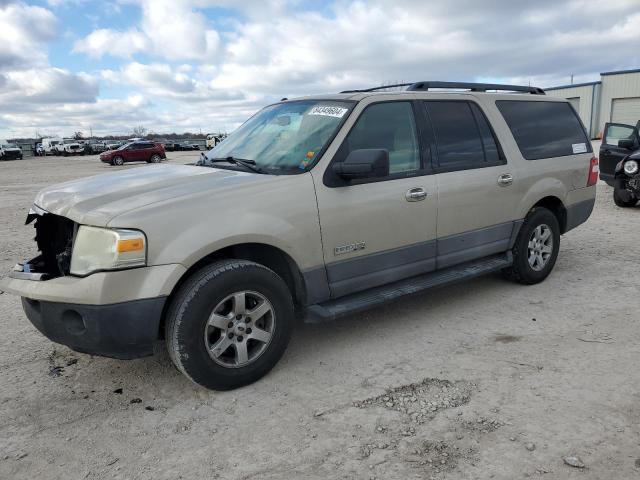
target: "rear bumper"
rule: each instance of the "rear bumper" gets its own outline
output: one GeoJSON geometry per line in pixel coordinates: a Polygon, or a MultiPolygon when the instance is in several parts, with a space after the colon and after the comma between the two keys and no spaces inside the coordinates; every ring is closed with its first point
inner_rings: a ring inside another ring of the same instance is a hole
{"type": "Polygon", "coordinates": [[[23,308],[30,321],[41,333],[54,342],[64,345],[78,352],[121,359],[130,359],[153,355],[153,344],[159,336],[159,325],[166,297],[139,300],[109,305],[86,305],[32,300],[22,297],[23,308]]]}
{"type": "Polygon", "coordinates": [[[566,207],[567,215],[565,233],[586,222],[592,213],[595,203],[595,196],[594,198],[575,203],[566,207]]]}

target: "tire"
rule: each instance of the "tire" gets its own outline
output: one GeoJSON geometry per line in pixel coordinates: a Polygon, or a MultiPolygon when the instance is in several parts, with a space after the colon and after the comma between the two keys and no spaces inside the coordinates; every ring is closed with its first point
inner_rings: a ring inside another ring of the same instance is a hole
{"type": "Polygon", "coordinates": [[[625,190],[617,189],[619,188],[614,188],[613,197],[614,202],[618,207],[625,208],[629,208],[635,206],[638,200],[629,192],[625,190]]]}
{"type": "Polygon", "coordinates": [[[171,302],[166,314],[165,335],[167,348],[171,359],[178,369],[195,383],[214,390],[230,390],[253,383],[268,373],[281,358],[289,342],[294,327],[294,309],[291,294],[286,284],[275,272],[260,264],[243,260],[224,260],[206,266],[195,273],[181,286],[171,302]],[[209,325],[209,319],[216,313],[216,325],[209,325]],[[264,314],[256,313],[259,308],[272,308],[264,314]],[[246,353],[243,361],[240,357],[243,345],[246,353]],[[235,307],[240,304],[247,308],[246,312],[235,307]],[[253,319],[249,318],[253,311],[259,317],[253,319]],[[244,314],[234,317],[239,310],[244,314]],[[258,298],[261,303],[251,304],[258,298]],[[253,336],[263,338],[257,341],[253,336]]]}
{"type": "Polygon", "coordinates": [[[119,156],[115,156],[111,161],[112,165],[117,166],[121,166],[124,164],[124,160],[123,157],[119,156]]]}
{"type": "Polygon", "coordinates": [[[150,158],[148,162],[151,163],[160,163],[162,159],[159,154],[153,154],[150,158]]]}
{"type": "Polygon", "coordinates": [[[525,285],[537,284],[545,280],[552,270],[556,262],[560,245],[560,227],[556,216],[548,209],[541,207],[536,207],[529,212],[522,225],[512,251],[513,255],[513,265],[507,269],[503,270],[504,275],[509,279],[525,285]],[[549,234],[548,239],[540,243],[540,238],[544,237],[547,231],[549,234]],[[530,250],[531,245],[533,249],[533,254],[530,250]],[[529,259],[533,259],[533,265],[529,259]],[[530,241],[535,242],[530,245],[530,241]]]}

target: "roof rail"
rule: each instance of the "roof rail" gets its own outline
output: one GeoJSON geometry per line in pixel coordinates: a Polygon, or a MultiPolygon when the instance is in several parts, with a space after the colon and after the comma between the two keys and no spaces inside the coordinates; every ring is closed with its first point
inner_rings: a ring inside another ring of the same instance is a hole
{"type": "Polygon", "coordinates": [[[386,85],[381,86],[364,89],[358,89],[341,91],[340,93],[344,94],[345,93],[356,93],[371,92],[384,89],[398,87],[402,87],[414,85],[414,83],[402,83],[398,84],[386,85]]]}
{"type": "Polygon", "coordinates": [[[448,89],[466,89],[475,92],[485,92],[490,90],[501,91],[521,92],[526,93],[542,95],[545,94],[544,90],[538,87],[512,85],[464,82],[427,81],[422,82],[417,82],[411,85],[407,89],[407,91],[429,90],[433,88],[448,89]]]}
{"type": "Polygon", "coordinates": [[[512,85],[465,82],[431,81],[423,81],[421,82],[396,84],[392,85],[387,85],[365,89],[347,90],[339,93],[364,93],[396,87],[407,87],[406,91],[422,91],[432,89],[463,89],[475,92],[499,91],[528,93],[539,95],[545,95],[545,91],[541,88],[537,87],[512,85]]]}

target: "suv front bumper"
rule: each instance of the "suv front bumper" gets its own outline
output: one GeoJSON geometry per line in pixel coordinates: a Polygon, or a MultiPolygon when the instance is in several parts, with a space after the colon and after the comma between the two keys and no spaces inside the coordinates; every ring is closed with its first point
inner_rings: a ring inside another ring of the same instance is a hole
{"type": "Polygon", "coordinates": [[[80,352],[104,356],[127,359],[153,354],[153,344],[159,337],[159,327],[163,309],[167,298],[180,278],[186,271],[182,265],[172,264],[117,271],[96,273],[83,278],[68,276],[45,280],[19,278],[21,273],[15,273],[0,280],[0,290],[21,296],[23,308],[27,316],[37,329],[48,338],[80,352]]]}
{"type": "Polygon", "coordinates": [[[154,342],[159,338],[159,326],[166,297],[147,299],[108,305],[88,305],[52,302],[33,300],[22,297],[23,308],[29,320],[41,333],[54,342],[65,345],[78,352],[121,359],[130,359],[152,355],[154,342]]]}

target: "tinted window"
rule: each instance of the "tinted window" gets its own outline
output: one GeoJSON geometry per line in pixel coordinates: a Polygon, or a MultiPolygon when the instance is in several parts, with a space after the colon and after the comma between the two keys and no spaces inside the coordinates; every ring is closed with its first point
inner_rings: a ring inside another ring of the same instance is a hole
{"type": "Polygon", "coordinates": [[[425,103],[432,123],[436,141],[438,165],[447,170],[464,169],[485,166],[485,159],[483,147],[483,143],[477,123],[469,103],[462,101],[434,101],[425,103]]]}
{"type": "Polygon", "coordinates": [[[361,149],[385,149],[389,151],[390,174],[412,172],[420,169],[420,157],[412,106],[410,102],[387,102],[372,105],[366,108],[359,118],[342,145],[338,154],[338,161],[344,161],[351,151],[361,149]]]}
{"type": "Polygon", "coordinates": [[[593,151],[584,129],[579,119],[569,103],[561,102],[516,101],[506,100],[495,102],[506,121],[524,158],[530,160],[565,156],[593,151]]]}
{"type": "Polygon", "coordinates": [[[605,144],[616,146],[618,146],[619,139],[620,140],[634,139],[634,134],[635,130],[634,127],[621,125],[609,125],[605,133],[605,144]]]}
{"type": "Polygon", "coordinates": [[[497,143],[486,118],[476,103],[470,103],[472,110],[480,132],[481,139],[483,144],[485,156],[485,162],[492,164],[500,163],[503,157],[497,145],[497,143]]]}

